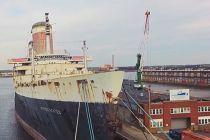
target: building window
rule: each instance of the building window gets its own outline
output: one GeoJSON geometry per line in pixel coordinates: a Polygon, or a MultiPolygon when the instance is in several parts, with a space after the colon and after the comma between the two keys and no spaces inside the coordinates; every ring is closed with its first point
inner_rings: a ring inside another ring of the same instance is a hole
{"type": "Polygon", "coordinates": [[[159,115],[163,114],[163,109],[161,108],[157,109],[150,109],[150,115],[159,115]]]}
{"type": "Polygon", "coordinates": [[[173,114],[173,109],[173,108],[169,110],[171,110],[171,114],[173,114]]]}
{"type": "Polygon", "coordinates": [[[162,114],[163,114],[162,111],[162,109],[159,109],[159,113],[162,114]]]}
{"type": "Polygon", "coordinates": [[[182,107],[180,110],[180,113],[183,113],[184,112],[182,107]]]}
{"type": "Polygon", "coordinates": [[[210,112],[210,106],[199,106],[198,108],[198,112],[210,112]]]}
{"type": "Polygon", "coordinates": [[[163,127],[163,119],[155,119],[151,120],[151,121],[150,125],[151,123],[151,128],[156,128],[163,127]]]}
{"type": "Polygon", "coordinates": [[[152,114],[156,114],[156,109],[153,109],[152,114]]]}
{"type": "Polygon", "coordinates": [[[199,113],[201,111],[201,107],[199,105],[198,110],[199,113]]]}
{"type": "Polygon", "coordinates": [[[208,107],[204,107],[204,111],[207,112],[208,111],[208,107]]]}
{"type": "Polygon", "coordinates": [[[184,107],[182,108],[171,108],[171,114],[179,114],[186,113],[190,113],[190,107],[184,107]]]}
{"type": "Polygon", "coordinates": [[[201,125],[205,125],[210,123],[210,116],[201,116],[203,117],[198,117],[198,124],[201,125]]]}

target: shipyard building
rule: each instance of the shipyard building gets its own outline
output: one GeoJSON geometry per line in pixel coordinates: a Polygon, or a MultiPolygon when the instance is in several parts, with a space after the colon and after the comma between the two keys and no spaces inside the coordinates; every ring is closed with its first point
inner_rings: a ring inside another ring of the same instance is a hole
{"type": "Polygon", "coordinates": [[[204,100],[200,98],[190,97],[189,90],[185,89],[175,90],[171,90],[172,94],[163,94],[157,93],[149,89],[139,90],[133,87],[133,81],[129,80],[124,80],[123,87],[123,92],[120,96],[126,100],[126,93],[130,94],[139,103],[140,107],[139,107],[131,100],[127,100],[127,105],[131,107],[135,112],[141,122],[153,133],[160,133],[161,129],[167,132],[171,129],[186,129],[196,131],[206,131],[210,130],[210,100],[204,100]],[[153,120],[153,121],[146,115],[149,114],[153,120]]]}
{"type": "Polygon", "coordinates": [[[142,115],[138,116],[141,118],[145,125],[146,126],[150,128],[151,132],[156,133],[158,133],[160,130],[156,128],[161,127],[166,131],[168,131],[171,129],[182,129],[201,130],[206,129],[207,126],[210,122],[210,101],[187,100],[179,101],[171,101],[165,100],[167,101],[163,101],[157,102],[158,103],[153,102],[150,104],[150,108],[149,110],[149,105],[146,103],[141,104],[141,105],[144,109],[146,111],[150,114],[154,121],[153,123],[148,117],[144,115],[144,114],[139,107],[137,111],[142,115]]]}

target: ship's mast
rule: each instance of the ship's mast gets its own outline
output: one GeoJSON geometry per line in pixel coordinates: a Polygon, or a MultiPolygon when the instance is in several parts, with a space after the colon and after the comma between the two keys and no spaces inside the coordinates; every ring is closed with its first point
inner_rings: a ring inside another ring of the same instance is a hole
{"type": "Polygon", "coordinates": [[[83,47],[82,48],[83,52],[84,66],[84,70],[87,70],[87,52],[86,41],[84,39],[83,43],[83,47]]]}
{"type": "Polygon", "coordinates": [[[49,13],[45,13],[45,28],[46,42],[46,52],[47,54],[51,54],[52,53],[51,50],[51,43],[50,36],[51,32],[50,31],[50,27],[49,18],[48,17],[49,13]]]}
{"type": "Polygon", "coordinates": [[[31,70],[32,77],[32,81],[34,81],[35,75],[35,71],[34,58],[34,50],[33,41],[30,41],[28,45],[30,50],[31,50],[31,62],[32,70],[31,68],[32,72],[31,70]]]}

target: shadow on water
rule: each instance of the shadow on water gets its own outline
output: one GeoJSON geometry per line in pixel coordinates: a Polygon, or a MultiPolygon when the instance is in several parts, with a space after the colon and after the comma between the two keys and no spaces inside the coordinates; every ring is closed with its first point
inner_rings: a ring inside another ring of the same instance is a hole
{"type": "Polygon", "coordinates": [[[15,116],[15,109],[14,98],[14,94],[13,83],[12,78],[0,78],[0,140],[32,140],[32,139],[23,129],[16,121],[15,116]]]}

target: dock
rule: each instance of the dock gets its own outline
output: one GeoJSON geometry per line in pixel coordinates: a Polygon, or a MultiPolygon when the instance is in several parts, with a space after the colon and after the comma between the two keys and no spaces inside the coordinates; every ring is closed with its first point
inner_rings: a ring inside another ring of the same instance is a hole
{"type": "MultiPolygon", "coordinates": [[[[117,131],[117,134],[122,135],[120,136],[126,140],[154,140],[151,135],[150,135],[146,132],[144,132],[134,126],[128,124],[124,124],[122,125],[122,129],[121,131],[117,131]]],[[[156,137],[156,140],[164,140],[158,137],[156,137]]]]}
{"type": "Polygon", "coordinates": [[[142,80],[146,82],[158,83],[167,84],[172,84],[188,86],[205,87],[210,87],[210,65],[169,65],[167,66],[145,66],[143,69],[143,75],[142,80]]]}
{"type": "Polygon", "coordinates": [[[13,75],[13,71],[11,70],[0,70],[0,78],[7,77],[12,77],[13,75]]]}

